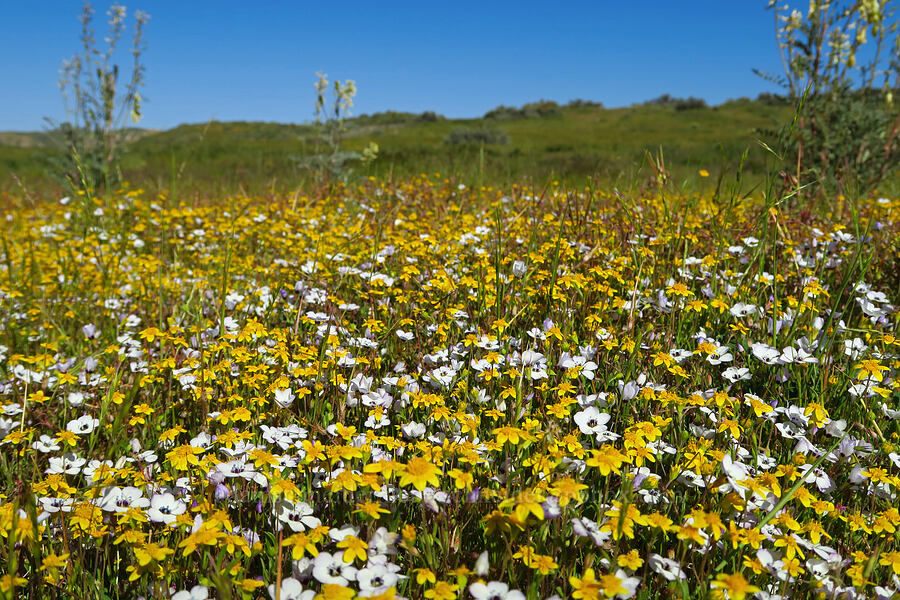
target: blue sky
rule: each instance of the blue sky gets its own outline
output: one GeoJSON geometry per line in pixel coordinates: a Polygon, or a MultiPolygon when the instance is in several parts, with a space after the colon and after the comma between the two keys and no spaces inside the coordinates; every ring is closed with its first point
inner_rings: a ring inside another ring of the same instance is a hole
{"type": "MultiPolygon", "coordinates": [[[[390,110],[419,112],[430,109],[449,117],[475,117],[500,104],[517,105],[544,98],[564,102],[577,97],[620,107],[664,94],[704,97],[710,103],[777,90],[750,72],[753,67],[780,73],[771,12],[765,9],[766,0],[646,0],[640,3],[599,1],[585,2],[465,2],[275,2],[183,0],[124,3],[131,12],[140,7],[152,16],[147,26],[145,127],[164,128],[214,119],[302,122],[312,119],[315,73],[321,69],[332,79],[355,79],[359,90],[353,114],[390,110]]],[[[34,130],[43,128],[44,118],[64,116],[57,80],[62,60],[78,52],[80,1],[48,0],[42,2],[5,2],[0,12],[0,79],[5,83],[0,99],[0,130],[34,130]]],[[[101,40],[108,4],[94,3],[97,38],[101,40]]],[[[129,64],[129,55],[122,54],[122,65],[129,64]]]]}

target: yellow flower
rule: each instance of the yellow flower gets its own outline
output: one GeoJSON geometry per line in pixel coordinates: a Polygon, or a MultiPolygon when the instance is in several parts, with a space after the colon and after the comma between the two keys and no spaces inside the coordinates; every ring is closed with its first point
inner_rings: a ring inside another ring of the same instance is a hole
{"type": "Polygon", "coordinates": [[[379,503],[372,501],[363,501],[365,502],[358,503],[356,508],[353,512],[357,514],[363,514],[377,520],[381,514],[388,514],[391,512],[382,507],[379,503]]]}
{"type": "Polygon", "coordinates": [[[666,288],[667,292],[667,295],[688,297],[693,296],[693,292],[687,288],[682,282],[677,282],[672,285],[666,288]]]}
{"type": "Polygon", "coordinates": [[[471,473],[462,471],[458,469],[450,469],[447,474],[453,483],[455,488],[459,490],[465,489],[467,490],[471,489],[474,481],[474,477],[471,473]]]}
{"type": "Polygon", "coordinates": [[[76,446],[78,437],[75,433],[68,431],[59,431],[56,436],[56,440],[72,447],[76,446]]]}
{"type": "Polygon", "coordinates": [[[460,586],[442,581],[436,583],[433,588],[425,591],[423,596],[426,598],[436,600],[455,600],[457,596],[456,593],[460,586]]]}
{"type": "Polygon", "coordinates": [[[250,592],[264,585],[266,582],[255,579],[245,578],[237,582],[237,584],[243,591],[250,592]]]}
{"type": "Polygon", "coordinates": [[[636,550],[632,550],[626,554],[617,556],[617,564],[620,566],[634,571],[638,569],[643,565],[643,561],[636,550]]]}
{"type": "Polygon", "coordinates": [[[893,551],[891,552],[886,552],[882,553],[879,559],[879,564],[885,566],[890,566],[893,571],[896,575],[900,576],[900,551],[893,551]]]}
{"type": "Polygon", "coordinates": [[[301,559],[307,553],[313,556],[317,556],[319,552],[315,545],[312,537],[303,531],[290,536],[282,541],[284,545],[292,547],[292,559],[296,561],[301,559]]]}
{"type": "Polygon", "coordinates": [[[416,539],[417,533],[415,526],[411,524],[405,524],[401,530],[401,534],[404,541],[408,544],[414,543],[416,539]]]}
{"type": "Polygon", "coordinates": [[[397,600],[399,597],[395,587],[391,587],[383,592],[372,596],[368,596],[369,600],[397,600]]]}
{"type": "Polygon", "coordinates": [[[570,477],[565,477],[554,482],[550,489],[558,499],[560,507],[564,507],[573,501],[580,504],[582,500],[581,495],[582,490],[588,489],[588,486],[581,483],[570,477]]]}
{"type": "Polygon", "coordinates": [[[354,536],[347,536],[337,544],[337,547],[345,550],[342,558],[345,563],[352,563],[356,558],[363,562],[367,556],[368,543],[354,536]]]}
{"type": "Polygon", "coordinates": [[[43,557],[41,569],[41,571],[52,570],[57,570],[64,567],[69,557],[69,554],[57,555],[55,553],[51,553],[43,557]]]}
{"type": "Polygon", "coordinates": [[[420,457],[415,457],[408,462],[405,467],[400,473],[400,485],[404,486],[412,484],[417,490],[422,491],[429,484],[436,487],[440,486],[440,481],[439,477],[440,469],[433,464],[430,460],[420,457]]]}
{"type": "Polygon", "coordinates": [[[202,527],[182,541],[178,546],[183,549],[183,554],[186,555],[193,553],[201,545],[216,546],[220,538],[224,537],[223,533],[210,527],[202,527]]]}
{"type": "Polygon", "coordinates": [[[608,444],[604,444],[599,450],[591,450],[591,457],[586,460],[586,465],[590,467],[596,467],[602,475],[607,476],[612,472],[619,473],[623,463],[627,461],[627,457],[614,447],[608,444]]]}
{"type": "Polygon", "coordinates": [[[355,597],[355,593],[352,589],[336,584],[324,584],[322,587],[322,592],[314,597],[314,600],[350,600],[355,597]]]}
{"type": "Polygon", "coordinates": [[[604,594],[608,599],[620,594],[627,594],[630,592],[622,585],[623,580],[615,574],[610,573],[602,576],[599,578],[598,582],[602,589],[604,594]]]}
{"type": "Polygon", "coordinates": [[[557,569],[559,565],[555,561],[551,556],[535,554],[533,557],[529,566],[543,575],[547,575],[552,571],[557,569]]]}
{"type": "Polygon", "coordinates": [[[419,568],[415,569],[416,577],[416,583],[419,585],[425,585],[426,583],[430,583],[434,584],[436,581],[436,577],[433,571],[429,569],[425,568],[419,568]]]}
{"type": "Polygon", "coordinates": [[[890,368],[880,365],[876,360],[868,359],[860,362],[856,367],[859,371],[857,375],[857,380],[864,380],[870,378],[872,378],[879,382],[883,381],[883,371],[888,371],[890,368]]]}
{"type": "Polygon", "coordinates": [[[291,480],[285,479],[277,479],[270,485],[270,492],[272,496],[283,495],[287,500],[292,500],[300,494],[300,492],[296,485],[291,480]]]}
{"type": "Polygon", "coordinates": [[[595,573],[593,569],[588,568],[581,579],[570,575],[569,580],[570,584],[574,589],[572,596],[574,599],[596,600],[601,597],[602,589],[602,584],[595,579],[595,573]]]}
{"type": "Polygon", "coordinates": [[[159,561],[163,560],[169,555],[174,553],[174,550],[155,544],[150,543],[139,546],[134,547],[134,553],[140,566],[145,566],[152,561],[159,561]]]}
{"type": "Polygon", "coordinates": [[[514,445],[518,445],[523,440],[525,433],[524,431],[518,428],[509,426],[503,426],[498,428],[493,429],[492,432],[498,444],[505,444],[507,441],[514,445]]]}
{"type": "Polygon", "coordinates": [[[758,587],[751,585],[741,573],[728,574],[723,573],[716,575],[716,580],[711,583],[711,587],[719,589],[727,593],[729,600],[743,600],[748,595],[760,591],[758,587]]]}
{"type": "Polygon", "coordinates": [[[514,506],[514,513],[517,520],[524,523],[530,514],[533,514],[537,519],[542,520],[546,517],[541,503],[545,498],[538,494],[531,492],[525,491],[512,498],[502,501],[499,506],[504,509],[514,506]]]}
{"type": "Polygon", "coordinates": [[[513,558],[520,559],[527,566],[531,566],[533,560],[535,555],[535,551],[531,546],[520,546],[517,552],[513,554],[513,558]]]}
{"type": "Polygon", "coordinates": [[[11,591],[15,587],[19,587],[23,586],[27,583],[27,579],[7,574],[0,577],[0,591],[5,593],[11,591]]]}
{"type": "Polygon", "coordinates": [[[199,465],[199,460],[196,455],[204,452],[202,448],[195,447],[188,444],[182,444],[166,454],[167,461],[177,470],[186,470],[189,465],[199,465]]]}
{"type": "Polygon", "coordinates": [[[155,327],[149,327],[139,332],[139,337],[144,340],[151,343],[158,337],[160,337],[163,335],[161,331],[155,327]]]}

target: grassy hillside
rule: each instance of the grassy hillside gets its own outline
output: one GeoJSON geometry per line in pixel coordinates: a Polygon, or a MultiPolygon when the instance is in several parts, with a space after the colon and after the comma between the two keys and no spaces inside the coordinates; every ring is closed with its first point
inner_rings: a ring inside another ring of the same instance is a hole
{"type": "MultiPolygon", "coordinates": [[[[437,172],[470,181],[508,182],[530,177],[539,182],[555,177],[578,182],[595,175],[607,183],[635,178],[647,151],[657,154],[661,147],[668,167],[678,179],[694,176],[700,167],[714,171],[725,162],[733,165],[747,147],[751,149],[748,171],[751,175],[760,173],[765,155],[756,142],[762,130],[773,129],[788,116],[791,107],[750,100],[736,100],[715,107],[684,109],[670,102],[611,109],[594,106],[553,107],[543,115],[517,116],[515,110],[500,111],[495,118],[467,119],[443,119],[432,114],[386,113],[357,117],[348,121],[344,144],[347,149],[361,149],[373,140],[382,148],[378,160],[363,171],[357,166],[355,173],[385,177],[437,172]],[[507,143],[445,143],[451,133],[489,130],[507,143]]],[[[275,187],[283,190],[306,182],[312,174],[298,166],[298,157],[324,151],[314,126],[270,123],[210,122],[132,136],[122,159],[122,170],[129,181],[158,190],[178,185],[181,190],[227,191],[275,187]]],[[[39,189],[56,186],[46,174],[47,157],[59,151],[48,134],[0,134],[0,191],[18,187],[13,174],[28,187],[39,189]]]]}

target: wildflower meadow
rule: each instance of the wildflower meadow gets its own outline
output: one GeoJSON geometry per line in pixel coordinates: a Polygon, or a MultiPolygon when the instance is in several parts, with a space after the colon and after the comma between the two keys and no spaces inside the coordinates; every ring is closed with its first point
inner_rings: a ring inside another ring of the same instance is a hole
{"type": "Polygon", "coordinates": [[[656,188],[626,194],[615,189],[466,186],[436,175],[391,182],[373,178],[296,195],[238,196],[207,202],[179,200],[126,185],[97,197],[85,192],[54,202],[20,203],[0,223],[0,362],[1,592],[5,598],[334,599],[759,598],[891,598],[900,591],[900,451],[897,316],[900,202],[883,197],[840,198],[821,211],[759,192],[727,195],[656,188]]]}

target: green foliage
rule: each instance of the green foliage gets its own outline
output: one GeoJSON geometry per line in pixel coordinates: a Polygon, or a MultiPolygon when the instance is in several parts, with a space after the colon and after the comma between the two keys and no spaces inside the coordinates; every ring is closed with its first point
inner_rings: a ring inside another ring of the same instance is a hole
{"type": "Polygon", "coordinates": [[[811,2],[807,13],[773,2],[769,5],[775,17],[776,38],[784,66],[784,76],[756,72],[761,76],[785,89],[796,110],[795,120],[785,124],[771,138],[777,144],[787,172],[785,179],[788,185],[800,188],[814,182],[818,194],[871,191],[900,165],[900,140],[898,134],[900,111],[894,102],[893,94],[900,82],[900,43],[892,1],[859,0],[852,2],[811,2]]]}
{"type": "Polygon", "coordinates": [[[347,126],[356,128],[374,126],[381,126],[400,125],[424,122],[434,122],[446,119],[433,111],[425,111],[419,114],[407,112],[389,111],[385,111],[366,115],[366,114],[355,117],[346,123],[347,126]]]}
{"type": "Polygon", "coordinates": [[[668,94],[664,94],[656,98],[648,101],[643,104],[650,106],[659,106],[673,109],[677,111],[708,108],[706,102],[701,98],[696,98],[692,96],[687,98],[682,98],[674,97],[668,94]]]}
{"type": "Polygon", "coordinates": [[[452,130],[446,137],[444,141],[445,145],[474,144],[493,144],[498,145],[508,144],[510,140],[509,136],[503,131],[485,128],[476,129],[467,127],[460,127],[452,130]]]}
{"type": "Polygon", "coordinates": [[[98,47],[91,24],[94,12],[89,3],[85,3],[80,16],[82,52],[63,64],[59,84],[67,116],[67,120],[56,125],[56,133],[50,138],[60,140],[65,152],[50,158],[51,172],[65,182],[69,188],[91,190],[100,187],[107,189],[119,181],[118,159],[121,145],[128,133],[124,126],[129,118],[134,124],[141,120],[142,100],[140,90],[144,83],[145,67],[140,59],[145,47],[143,31],[150,17],[142,11],[135,11],[131,51],[133,61],[130,78],[125,84],[121,83],[121,69],[114,61],[118,44],[127,29],[125,7],[117,4],[112,5],[107,12],[108,31],[104,39],[105,47],[98,47]]]}
{"type": "Polygon", "coordinates": [[[777,106],[790,104],[790,99],[784,95],[766,92],[762,92],[757,97],[757,101],[767,105],[777,106]]]}
{"type": "Polygon", "coordinates": [[[525,104],[520,108],[508,107],[502,105],[488,112],[484,116],[485,119],[505,120],[537,118],[552,116],[556,116],[560,114],[560,107],[556,102],[548,100],[539,100],[541,101],[525,104]]]}
{"type": "Polygon", "coordinates": [[[571,108],[603,108],[604,105],[600,102],[593,101],[581,99],[574,99],[567,103],[566,107],[571,108]]]}

